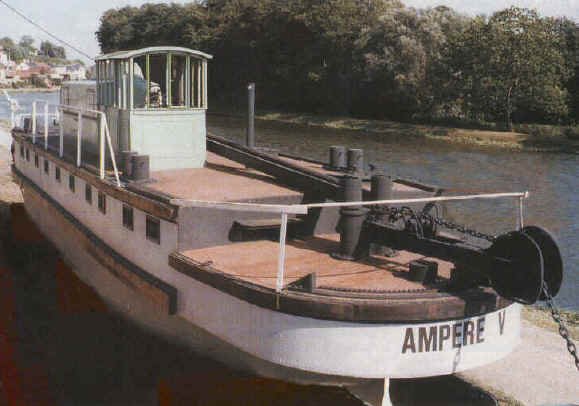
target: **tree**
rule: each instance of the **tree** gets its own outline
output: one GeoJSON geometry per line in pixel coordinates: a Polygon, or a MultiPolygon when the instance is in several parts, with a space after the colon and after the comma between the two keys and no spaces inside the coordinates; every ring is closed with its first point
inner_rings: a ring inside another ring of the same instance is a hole
{"type": "Polygon", "coordinates": [[[54,45],[49,41],[42,41],[39,50],[41,55],[51,58],[55,58],[66,59],[66,53],[64,47],[54,45]]]}
{"type": "Polygon", "coordinates": [[[553,19],[539,17],[535,11],[513,7],[496,13],[487,21],[480,17],[474,19],[455,47],[454,65],[456,74],[460,76],[466,105],[476,111],[485,113],[485,118],[502,119],[507,129],[512,129],[512,119],[514,113],[521,119],[531,116],[554,120],[567,114],[565,82],[569,76],[561,50],[560,37],[557,32],[553,19]]]}
{"type": "Polygon", "coordinates": [[[19,47],[26,58],[28,58],[36,54],[36,49],[33,44],[34,44],[34,40],[31,36],[25,35],[23,36],[22,36],[18,44],[19,47]]]}

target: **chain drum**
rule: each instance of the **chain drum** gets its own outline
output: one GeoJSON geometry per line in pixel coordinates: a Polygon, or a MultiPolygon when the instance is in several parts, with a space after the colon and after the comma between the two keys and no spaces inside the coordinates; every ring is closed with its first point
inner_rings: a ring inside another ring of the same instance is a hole
{"type": "Polygon", "coordinates": [[[487,253],[494,258],[490,273],[491,284],[498,294],[506,298],[525,304],[535,303],[541,295],[544,273],[543,258],[538,244],[529,236],[525,233],[520,231],[513,231],[497,237],[491,247],[487,249],[487,253]]]}
{"type": "MultiPolygon", "coordinates": [[[[549,292],[551,296],[556,296],[561,286],[563,277],[563,263],[559,248],[553,237],[545,230],[536,226],[527,226],[522,229],[522,231],[534,240],[540,248],[543,259],[544,267],[544,280],[548,287],[549,292]]],[[[541,293],[540,300],[545,300],[546,296],[543,291],[541,293]]]]}

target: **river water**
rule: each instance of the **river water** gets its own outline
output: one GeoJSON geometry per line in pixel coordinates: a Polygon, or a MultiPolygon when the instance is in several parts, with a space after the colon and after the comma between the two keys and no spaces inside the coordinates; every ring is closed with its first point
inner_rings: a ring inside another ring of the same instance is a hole
{"type": "MultiPolygon", "coordinates": [[[[331,130],[265,122],[256,122],[257,144],[310,158],[327,159],[328,146],[339,145],[364,149],[366,160],[394,176],[409,178],[452,189],[458,192],[503,191],[530,191],[530,197],[525,203],[525,224],[541,226],[552,233],[560,245],[565,265],[565,278],[556,303],[567,309],[579,310],[579,191],[579,155],[565,154],[516,152],[496,149],[452,145],[440,141],[415,138],[393,137],[386,138],[361,132],[331,130]]],[[[488,233],[496,234],[514,229],[516,222],[516,206],[513,200],[503,201],[494,200],[462,203],[446,203],[446,215],[453,220],[488,233]]],[[[244,137],[244,120],[211,115],[208,119],[208,129],[216,134],[240,140],[244,137]]],[[[12,97],[17,99],[24,110],[29,111],[32,101],[36,99],[46,100],[54,104],[58,101],[58,92],[48,93],[11,93],[12,97]]],[[[0,119],[9,119],[9,105],[0,93],[0,119]]]]}

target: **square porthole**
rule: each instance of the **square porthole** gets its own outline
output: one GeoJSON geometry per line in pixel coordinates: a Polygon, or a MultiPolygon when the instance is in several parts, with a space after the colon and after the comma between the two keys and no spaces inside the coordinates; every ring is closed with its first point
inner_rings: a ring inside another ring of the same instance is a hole
{"type": "Polygon", "coordinates": [[[134,228],[134,219],[133,208],[129,206],[125,205],[123,205],[122,210],[122,218],[123,226],[128,229],[132,231],[134,228]]]}
{"type": "Polygon", "coordinates": [[[75,178],[71,173],[69,176],[69,187],[70,191],[75,192],[75,178]]]}
{"type": "Polygon", "coordinates": [[[97,200],[98,198],[98,208],[101,213],[106,214],[106,196],[102,191],[101,193],[99,190],[97,200]]]}
{"type": "Polygon", "coordinates": [[[35,167],[38,168],[39,168],[39,158],[38,154],[35,153],[34,159],[35,167]]]}
{"type": "Polygon", "coordinates": [[[45,157],[44,162],[44,170],[45,174],[49,174],[49,162],[45,157]]]}
{"type": "Polygon", "coordinates": [[[26,161],[30,161],[30,150],[27,148],[25,151],[25,153],[26,161]]]}
{"type": "Polygon", "coordinates": [[[160,220],[150,216],[146,216],[146,238],[149,240],[158,244],[160,244],[160,220]]]}
{"type": "Polygon", "coordinates": [[[60,169],[57,165],[55,168],[55,178],[57,182],[61,182],[61,174],[60,169]]]}
{"type": "Polygon", "coordinates": [[[85,199],[87,203],[92,204],[92,189],[90,185],[91,184],[86,183],[85,186],[85,199]]]}

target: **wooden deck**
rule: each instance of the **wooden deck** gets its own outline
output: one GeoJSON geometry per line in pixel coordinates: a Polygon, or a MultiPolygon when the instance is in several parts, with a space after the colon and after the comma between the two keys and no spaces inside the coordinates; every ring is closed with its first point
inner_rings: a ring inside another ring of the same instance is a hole
{"type": "MultiPolygon", "coordinates": [[[[423,256],[405,251],[400,251],[398,255],[391,258],[375,255],[361,261],[343,261],[332,258],[329,254],[338,250],[338,235],[320,235],[302,240],[293,240],[288,242],[286,249],[285,276],[284,285],[287,285],[315,271],[317,278],[317,288],[360,291],[377,291],[410,290],[425,288],[422,284],[408,280],[408,265],[410,261],[423,258],[423,256]]],[[[279,243],[272,241],[252,241],[180,252],[193,261],[202,264],[210,264],[211,268],[232,277],[275,290],[278,261],[279,243]]],[[[438,263],[439,276],[449,278],[452,264],[439,260],[427,258],[438,263]]]]}
{"type": "Polygon", "coordinates": [[[300,197],[303,193],[288,188],[275,183],[275,178],[266,174],[246,167],[238,163],[215,154],[208,151],[206,164],[204,168],[190,169],[180,169],[151,172],[151,177],[154,181],[146,186],[151,189],[178,198],[198,200],[229,202],[250,202],[254,200],[262,201],[267,198],[288,197],[300,197]]]}

